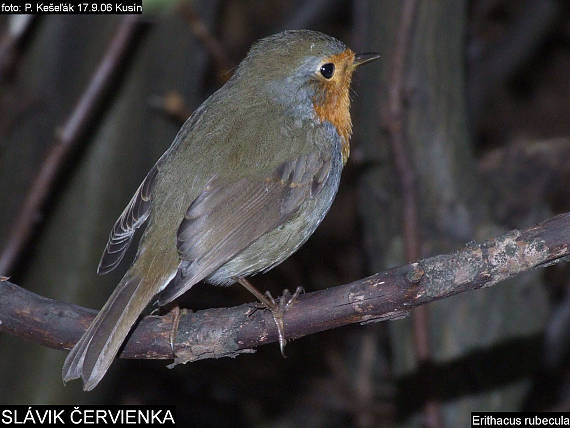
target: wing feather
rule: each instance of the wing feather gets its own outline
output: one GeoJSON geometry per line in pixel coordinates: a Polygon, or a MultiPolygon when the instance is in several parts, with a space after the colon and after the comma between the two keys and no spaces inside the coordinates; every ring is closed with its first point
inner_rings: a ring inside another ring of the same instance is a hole
{"type": "Polygon", "coordinates": [[[179,228],[177,236],[177,247],[181,261],[178,274],[162,293],[160,299],[160,304],[166,304],[182,294],[195,283],[207,277],[232,258],[252,244],[257,239],[290,219],[307,198],[313,197],[321,191],[331,166],[331,156],[319,150],[281,164],[273,173],[265,177],[246,177],[233,181],[222,178],[214,177],[206,186],[204,190],[190,205],[179,228]]]}
{"type": "Polygon", "coordinates": [[[105,274],[116,268],[123,258],[133,238],[135,232],[147,219],[150,213],[152,187],[158,171],[156,164],[149,172],[118,219],[115,223],[110,233],[109,238],[98,267],[97,273],[101,275],[105,274]]]}

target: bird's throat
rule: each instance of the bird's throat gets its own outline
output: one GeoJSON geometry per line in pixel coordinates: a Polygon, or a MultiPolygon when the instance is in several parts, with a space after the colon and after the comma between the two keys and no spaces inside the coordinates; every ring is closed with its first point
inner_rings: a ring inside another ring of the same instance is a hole
{"type": "Polygon", "coordinates": [[[337,64],[337,73],[335,77],[329,81],[320,82],[318,94],[313,100],[313,104],[316,115],[322,121],[326,121],[332,124],[336,129],[341,139],[343,164],[347,162],[350,152],[350,139],[352,132],[352,123],[350,113],[350,101],[349,90],[353,69],[352,64],[354,60],[354,54],[349,48],[343,52],[330,58],[331,62],[337,64]]]}
{"type": "Polygon", "coordinates": [[[349,108],[350,104],[348,100],[346,102],[341,99],[340,102],[333,104],[314,105],[315,111],[320,120],[330,122],[336,129],[341,139],[341,147],[343,164],[347,164],[346,163],[350,154],[350,139],[352,132],[352,125],[349,108]]]}

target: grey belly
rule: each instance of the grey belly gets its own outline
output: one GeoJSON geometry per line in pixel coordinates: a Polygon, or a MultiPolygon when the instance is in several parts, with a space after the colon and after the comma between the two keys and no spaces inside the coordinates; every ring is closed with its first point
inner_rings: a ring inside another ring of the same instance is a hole
{"type": "Polygon", "coordinates": [[[300,248],[314,232],[325,216],[331,206],[339,186],[342,169],[342,161],[339,156],[334,160],[326,183],[319,194],[303,203],[297,212],[284,224],[260,237],[239,254],[223,265],[206,279],[210,284],[227,285],[234,283],[233,278],[244,277],[267,271],[281,263],[300,248]]]}

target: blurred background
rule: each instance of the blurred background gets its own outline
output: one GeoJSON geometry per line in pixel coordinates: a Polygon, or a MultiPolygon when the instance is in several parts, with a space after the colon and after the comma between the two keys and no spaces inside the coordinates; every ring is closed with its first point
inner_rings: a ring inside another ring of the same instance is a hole
{"type": "MultiPolygon", "coordinates": [[[[402,193],[391,142],[389,101],[405,0],[274,0],[232,0],[144,1],[145,14],[135,19],[118,16],[44,16],[29,19],[0,15],[0,252],[8,240],[36,177],[55,147],[71,148],[62,161],[39,214],[32,217],[36,226],[22,252],[0,272],[18,284],[41,295],[100,309],[125,269],[100,278],[94,273],[110,229],[147,171],[170,144],[186,116],[225,81],[256,39],[286,29],[307,28],[326,32],[344,41],[356,52],[379,51],[383,59],[359,70],[353,81],[353,149],[334,205],[318,231],[298,253],[268,274],[253,278],[257,287],[279,295],[283,288],[315,290],[347,282],[407,262],[402,227],[402,193]],[[107,87],[88,115],[72,120],[98,66],[116,54],[107,87]],[[116,56],[121,39],[124,49],[116,56]]],[[[235,359],[205,360],[167,370],[165,361],[117,361],[97,389],[85,394],[77,381],[63,387],[60,373],[65,354],[10,336],[0,335],[0,403],[128,403],[177,404],[178,421],[189,426],[313,426],[317,427],[466,426],[472,410],[570,410],[570,265],[561,264],[544,270],[530,272],[497,286],[455,296],[428,306],[429,367],[418,363],[412,318],[363,326],[354,325],[290,342],[283,360],[275,343],[235,359]]],[[[416,175],[421,257],[449,252],[473,240],[489,239],[509,229],[526,227],[570,208],[570,24],[568,2],[553,0],[418,0],[415,8],[402,72],[405,148],[416,175]]],[[[220,288],[196,286],[179,304],[190,309],[233,306],[253,299],[242,287],[220,288]]]]}

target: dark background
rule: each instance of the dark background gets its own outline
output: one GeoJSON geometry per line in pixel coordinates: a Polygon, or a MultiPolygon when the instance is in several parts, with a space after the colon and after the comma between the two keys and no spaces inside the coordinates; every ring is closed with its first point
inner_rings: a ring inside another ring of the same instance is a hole
{"type": "MultiPolygon", "coordinates": [[[[386,110],[402,3],[396,0],[261,1],[196,0],[189,2],[145,2],[143,21],[106,97],[62,169],[51,196],[43,208],[31,243],[9,273],[12,281],[41,295],[99,309],[124,271],[98,278],[95,270],[111,226],[150,167],[171,142],[187,112],[191,112],[222,83],[256,39],[285,29],[310,28],[336,36],[356,51],[379,51],[383,59],[358,71],[354,77],[352,154],[344,173],[339,194],[322,226],[299,252],[270,273],[253,279],[259,289],[270,289],[274,295],[302,284],[309,291],[347,282],[405,262],[399,182],[390,145],[386,110]],[[199,25],[203,25],[222,48],[209,47],[199,25]]],[[[431,349],[434,366],[428,391],[416,362],[411,318],[365,326],[352,326],[307,337],[289,344],[285,360],[275,344],[235,359],[206,360],[168,370],[164,361],[117,361],[95,392],[83,393],[77,381],[63,387],[60,375],[65,353],[4,335],[0,339],[0,403],[134,403],[177,404],[178,420],[189,425],[244,426],[419,426],[425,398],[437,404],[447,427],[465,426],[472,410],[570,410],[570,270],[566,264],[540,271],[531,272],[493,288],[467,293],[429,305],[431,349]]],[[[490,238],[512,228],[521,228],[570,209],[570,23],[567,2],[551,0],[419,0],[405,71],[405,143],[417,177],[422,257],[450,251],[470,241],[490,238]]],[[[7,59],[0,57],[0,248],[7,238],[32,182],[56,138],[56,131],[66,122],[124,17],[116,16],[43,16],[34,21],[29,32],[7,59]]],[[[192,309],[240,304],[253,299],[241,287],[219,288],[196,286],[179,304],[192,309]]],[[[0,15],[0,38],[9,39],[10,17],[0,15]]]]}

